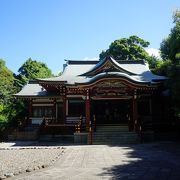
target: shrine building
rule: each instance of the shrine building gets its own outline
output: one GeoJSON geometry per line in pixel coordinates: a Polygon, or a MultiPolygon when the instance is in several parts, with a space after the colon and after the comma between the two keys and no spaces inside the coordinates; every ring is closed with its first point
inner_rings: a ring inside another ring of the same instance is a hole
{"type": "MultiPolygon", "coordinates": [[[[160,124],[167,120],[168,112],[168,104],[167,99],[163,94],[164,90],[164,83],[167,79],[166,77],[156,75],[151,72],[147,63],[143,60],[115,60],[111,57],[107,57],[100,61],[96,60],[84,61],[76,60],[66,60],[62,76],[43,79],[30,80],[17,95],[16,93],[16,97],[23,98],[29,102],[26,120],[26,124],[30,126],[40,126],[40,134],[68,135],[87,134],[87,143],[92,144],[96,141],[97,135],[101,130],[107,135],[106,139],[115,131],[122,131],[117,136],[123,136],[123,132],[131,132],[135,134],[142,140],[142,136],[149,133],[152,135],[160,124]]],[[[113,136],[108,140],[112,141],[113,136]]]]}

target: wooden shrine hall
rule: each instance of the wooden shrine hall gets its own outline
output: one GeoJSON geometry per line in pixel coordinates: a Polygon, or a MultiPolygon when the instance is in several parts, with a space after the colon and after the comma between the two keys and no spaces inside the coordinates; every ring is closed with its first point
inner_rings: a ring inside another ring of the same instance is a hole
{"type": "Polygon", "coordinates": [[[163,122],[167,117],[168,111],[167,100],[163,93],[165,91],[164,87],[164,83],[167,78],[162,76],[155,75],[150,71],[147,63],[143,60],[122,60],[124,61],[115,60],[111,57],[107,57],[100,61],[94,60],[89,61],[71,60],[67,60],[64,66],[64,70],[61,76],[44,79],[40,79],[29,81],[20,92],[16,94],[16,97],[23,98],[29,102],[29,106],[26,120],[26,124],[33,125],[40,125],[40,134],[48,134],[50,133],[62,135],[78,133],[87,134],[88,138],[88,143],[90,144],[94,141],[95,135],[99,129],[103,129],[109,133],[114,131],[112,127],[116,128],[116,130],[121,131],[124,126],[128,132],[133,132],[139,136],[146,132],[154,133],[154,124],[159,124],[156,122],[163,122]],[[111,130],[107,128],[111,127],[111,130]]]}

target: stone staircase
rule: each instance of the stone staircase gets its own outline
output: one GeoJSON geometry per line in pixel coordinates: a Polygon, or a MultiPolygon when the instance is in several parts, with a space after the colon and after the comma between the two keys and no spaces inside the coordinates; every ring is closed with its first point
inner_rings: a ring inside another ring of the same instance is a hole
{"type": "Polygon", "coordinates": [[[139,137],[138,136],[135,132],[129,132],[128,126],[127,125],[123,125],[115,124],[109,125],[103,124],[105,125],[98,125],[96,129],[96,132],[93,132],[93,144],[97,144],[95,145],[102,144],[110,144],[115,145],[126,144],[130,144],[139,143],[140,141],[139,137]]]}

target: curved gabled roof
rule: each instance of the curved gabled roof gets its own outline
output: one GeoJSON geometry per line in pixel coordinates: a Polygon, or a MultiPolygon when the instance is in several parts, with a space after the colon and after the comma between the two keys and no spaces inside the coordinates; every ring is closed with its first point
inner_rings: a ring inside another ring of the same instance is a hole
{"type": "Polygon", "coordinates": [[[37,81],[32,81],[32,80],[28,82],[22,89],[19,93],[15,94],[15,96],[24,97],[38,97],[36,96],[41,97],[54,96],[55,94],[49,92],[40,85],[39,85],[37,81]]]}
{"type": "Polygon", "coordinates": [[[135,60],[130,61],[132,60],[117,61],[115,60],[111,57],[106,57],[104,60],[100,61],[94,60],[96,61],[71,61],[67,61],[67,64],[63,73],[61,76],[57,77],[43,79],[39,79],[35,82],[29,82],[20,92],[15,95],[18,96],[49,96],[50,94],[46,90],[42,88],[41,84],[46,83],[53,83],[68,85],[83,85],[87,84],[88,85],[95,82],[99,80],[99,79],[114,78],[124,79],[134,84],[150,85],[168,79],[166,78],[167,77],[154,75],[149,69],[148,65],[142,60],[135,61],[135,60]]]}
{"type": "Polygon", "coordinates": [[[93,68],[86,72],[87,73],[82,74],[82,76],[93,76],[97,74],[102,72],[115,71],[124,73],[132,75],[135,75],[140,74],[145,71],[149,70],[149,68],[145,62],[144,60],[125,60],[117,61],[113,59],[113,58],[109,56],[110,57],[106,57],[102,60],[97,63],[93,68]]]}
{"type": "Polygon", "coordinates": [[[125,73],[129,73],[129,72],[119,66],[119,62],[118,64],[117,61],[116,61],[111,57],[107,57],[97,63],[94,67],[85,73],[80,76],[91,76],[91,77],[96,75],[102,72],[109,71],[120,71],[125,73]]]}
{"type": "Polygon", "coordinates": [[[104,72],[99,74],[98,74],[90,78],[87,78],[84,82],[78,83],[75,84],[90,84],[96,82],[98,80],[106,78],[122,78],[134,83],[139,84],[147,84],[151,82],[145,80],[145,79],[136,78],[136,76],[131,76],[127,74],[119,72],[104,72]]]}
{"type": "Polygon", "coordinates": [[[45,79],[39,79],[39,82],[54,83],[60,83],[70,85],[72,85],[84,83],[90,83],[96,79],[98,77],[106,76],[123,77],[135,82],[140,83],[146,83],[151,82],[151,83],[164,80],[167,79],[165,78],[167,77],[154,75],[149,69],[148,65],[146,64],[144,60],[129,60],[117,61],[115,60],[111,57],[106,57],[106,58],[100,61],[76,61],[67,61],[67,64],[64,71],[62,75],[58,77],[49,78],[45,79]]]}
{"type": "Polygon", "coordinates": [[[85,81],[83,80],[87,77],[79,76],[79,75],[86,72],[91,69],[91,68],[95,66],[95,64],[94,63],[90,64],[82,64],[82,60],[80,63],[76,63],[68,64],[67,65],[64,70],[64,71],[61,76],[50,78],[42,79],[38,79],[40,83],[43,82],[47,82],[51,83],[52,82],[68,84],[75,84],[73,83],[78,82],[85,81]]]}

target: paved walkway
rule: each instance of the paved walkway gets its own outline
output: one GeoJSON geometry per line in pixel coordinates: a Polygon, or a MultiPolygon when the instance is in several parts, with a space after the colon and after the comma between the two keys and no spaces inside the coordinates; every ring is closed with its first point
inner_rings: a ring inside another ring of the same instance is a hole
{"type": "Polygon", "coordinates": [[[87,146],[67,146],[65,152],[56,164],[52,167],[47,168],[39,171],[29,173],[15,177],[12,179],[25,180],[51,180],[49,179],[58,180],[83,180],[90,179],[88,180],[105,179],[137,179],[150,180],[154,179],[161,180],[180,180],[180,145],[173,143],[159,143],[157,144],[147,144],[119,146],[107,146],[103,145],[87,146]]]}

